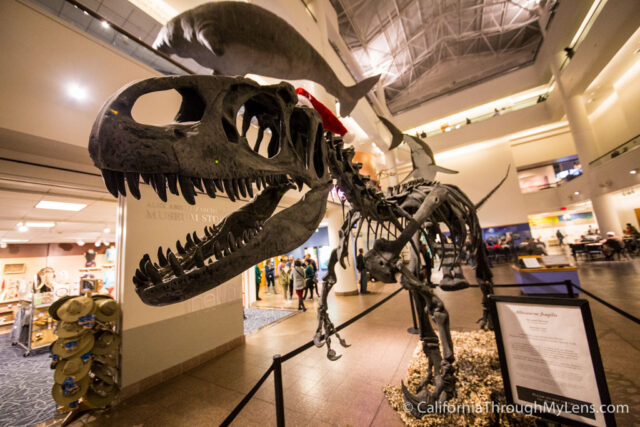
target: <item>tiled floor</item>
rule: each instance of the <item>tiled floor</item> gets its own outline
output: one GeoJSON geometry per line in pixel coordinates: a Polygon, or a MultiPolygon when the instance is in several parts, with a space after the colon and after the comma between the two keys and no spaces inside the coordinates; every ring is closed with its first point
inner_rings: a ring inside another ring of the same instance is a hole
{"type": "MultiPolygon", "coordinates": [[[[392,426],[401,425],[400,420],[387,404],[381,390],[384,384],[398,384],[405,374],[407,365],[417,341],[417,337],[406,332],[411,323],[408,294],[404,292],[343,331],[343,335],[352,346],[348,349],[336,348],[344,356],[334,363],[326,359],[324,349],[312,348],[283,364],[283,377],[286,420],[288,425],[321,425],[392,426]]],[[[96,426],[216,425],[223,419],[270,365],[273,354],[287,352],[310,339],[316,326],[316,312],[312,309],[247,336],[246,344],[196,369],[129,400],[89,423],[96,426]]],[[[618,425],[640,425],[640,327],[597,303],[590,302],[613,403],[630,404],[631,415],[618,415],[618,425]]],[[[581,265],[580,276],[583,286],[633,314],[640,315],[640,258],[631,261],[597,262],[581,265]]],[[[480,315],[480,291],[475,288],[451,293],[438,292],[449,309],[452,329],[467,330],[476,328],[475,322],[480,315]]],[[[330,298],[330,313],[337,324],[353,316],[395,290],[396,286],[371,283],[372,295],[330,298]]],[[[234,425],[275,425],[273,382],[271,377],[235,421],[234,425]]],[[[496,283],[513,283],[514,279],[510,266],[502,264],[494,269],[496,283]]],[[[517,290],[501,290],[499,294],[517,294],[517,290]]]]}

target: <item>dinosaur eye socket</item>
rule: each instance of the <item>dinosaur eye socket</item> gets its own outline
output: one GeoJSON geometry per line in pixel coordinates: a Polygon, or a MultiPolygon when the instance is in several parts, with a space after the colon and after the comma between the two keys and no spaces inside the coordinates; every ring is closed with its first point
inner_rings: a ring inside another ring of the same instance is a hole
{"type": "Polygon", "coordinates": [[[233,108],[226,103],[222,121],[223,128],[229,141],[238,142],[242,139],[246,140],[252,150],[263,157],[268,158],[273,158],[280,152],[281,142],[282,114],[278,100],[270,94],[261,93],[250,97],[240,105],[235,113],[235,119],[233,123],[227,117],[233,108]]]}

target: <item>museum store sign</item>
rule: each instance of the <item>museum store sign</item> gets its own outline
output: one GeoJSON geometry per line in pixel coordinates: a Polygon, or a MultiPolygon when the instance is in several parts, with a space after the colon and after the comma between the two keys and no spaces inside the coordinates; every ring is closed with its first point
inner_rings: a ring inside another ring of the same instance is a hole
{"type": "Polygon", "coordinates": [[[119,290],[123,309],[122,376],[122,386],[126,387],[160,372],[178,365],[243,336],[242,279],[240,275],[207,292],[180,303],[159,307],[145,305],[137,295],[132,279],[143,255],[148,254],[155,260],[159,245],[166,251],[169,243],[173,251],[177,240],[184,244],[186,234],[196,232],[203,236],[203,228],[217,223],[224,217],[238,208],[238,202],[233,203],[224,197],[212,199],[206,196],[197,197],[197,205],[191,206],[181,197],[168,193],[168,203],[161,202],[150,186],[142,185],[140,189],[142,198],[138,201],[132,197],[120,198],[121,210],[120,227],[123,252],[120,270],[119,290]]]}

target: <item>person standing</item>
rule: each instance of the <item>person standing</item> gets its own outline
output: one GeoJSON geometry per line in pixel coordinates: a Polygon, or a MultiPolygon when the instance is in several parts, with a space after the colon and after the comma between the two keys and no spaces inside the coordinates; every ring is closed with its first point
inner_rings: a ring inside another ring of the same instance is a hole
{"type": "Polygon", "coordinates": [[[565,236],[562,233],[559,229],[558,229],[556,233],[556,236],[559,242],[559,245],[562,246],[563,246],[563,240],[565,236]]]}
{"type": "Polygon", "coordinates": [[[279,279],[280,284],[283,290],[284,299],[286,300],[291,298],[288,295],[291,279],[291,270],[284,261],[283,263],[282,261],[280,270],[279,279]]]}
{"type": "Polygon", "coordinates": [[[255,264],[254,270],[255,276],[256,296],[256,301],[261,301],[261,298],[259,297],[259,293],[261,281],[261,277],[262,271],[257,264],[256,266],[255,264]]]}
{"type": "Polygon", "coordinates": [[[359,272],[360,276],[360,294],[364,294],[368,293],[367,288],[367,275],[364,257],[364,249],[360,247],[359,252],[356,258],[356,267],[359,272]]]}
{"type": "Polygon", "coordinates": [[[305,288],[305,271],[300,260],[296,260],[294,263],[294,267],[292,271],[293,281],[293,285],[292,287],[295,291],[298,298],[298,310],[306,311],[306,308],[304,304],[303,291],[305,288]]]}
{"type": "Polygon", "coordinates": [[[309,295],[308,299],[313,300],[314,285],[315,273],[311,262],[308,258],[305,262],[306,266],[304,270],[305,274],[305,290],[304,295],[305,299],[308,291],[309,295]]]}
{"type": "MultiPolygon", "coordinates": [[[[313,258],[312,259],[311,254],[307,253],[305,256],[305,261],[308,261],[313,269],[314,277],[313,284],[313,288],[315,292],[319,299],[318,284],[317,275],[318,269],[317,264],[313,258]]],[[[313,292],[312,295],[313,297],[313,292]]]]}
{"type": "Polygon", "coordinates": [[[275,294],[277,294],[275,287],[275,268],[274,268],[271,260],[269,260],[266,265],[265,268],[265,275],[267,288],[268,292],[275,294]]]}
{"type": "Polygon", "coordinates": [[[292,300],[293,290],[294,290],[292,281],[293,279],[293,270],[295,263],[294,257],[293,256],[289,256],[289,260],[287,265],[288,265],[290,272],[291,281],[289,289],[289,300],[292,300]]]}

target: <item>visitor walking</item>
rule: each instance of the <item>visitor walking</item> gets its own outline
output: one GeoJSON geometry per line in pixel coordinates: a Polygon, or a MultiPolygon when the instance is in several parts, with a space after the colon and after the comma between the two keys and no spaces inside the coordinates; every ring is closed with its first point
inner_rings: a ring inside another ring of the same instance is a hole
{"type": "Polygon", "coordinates": [[[556,235],[557,239],[558,239],[560,247],[561,246],[563,246],[563,240],[565,236],[564,236],[560,230],[557,230],[556,235]]]}
{"type": "Polygon", "coordinates": [[[259,297],[259,293],[261,281],[261,277],[262,271],[257,264],[256,266],[255,264],[254,270],[255,276],[256,296],[256,301],[261,301],[261,298],[259,297]]]}
{"type": "Polygon", "coordinates": [[[265,275],[267,288],[267,292],[275,294],[277,294],[275,287],[275,268],[274,268],[271,260],[269,260],[266,265],[265,268],[265,275]]]}
{"type": "Polygon", "coordinates": [[[298,297],[298,310],[306,311],[306,308],[304,304],[303,293],[304,288],[305,290],[305,271],[300,260],[295,260],[294,267],[292,272],[293,280],[293,287],[298,297]]]}
{"type": "Polygon", "coordinates": [[[364,294],[368,293],[367,288],[367,274],[365,265],[364,254],[364,249],[360,247],[359,252],[356,258],[356,267],[360,275],[360,294],[364,294]]]}
{"type": "MultiPolygon", "coordinates": [[[[314,277],[313,284],[313,288],[315,292],[319,299],[318,284],[317,274],[318,270],[317,264],[315,261],[308,252],[305,256],[305,262],[308,261],[313,269],[314,277]]],[[[313,297],[313,292],[312,295],[313,297]]]]}

